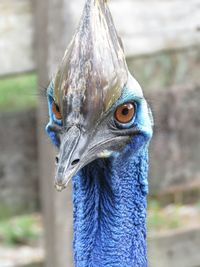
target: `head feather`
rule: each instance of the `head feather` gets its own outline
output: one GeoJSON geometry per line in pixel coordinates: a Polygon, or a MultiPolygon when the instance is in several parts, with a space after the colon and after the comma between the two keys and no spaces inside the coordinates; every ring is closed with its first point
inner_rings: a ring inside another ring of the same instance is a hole
{"type": "Polygon", "coordinates": [[[77,112],[77,117],[81,114],[87,114],[88,110],[93,109],[99,115],[109,109],[116,100],[120,97],[122,89],[127,82],[128,76],[128,72],[123,49],[121,41],[118,36],[107,4],[105,0],[88,0],[85,5],[82,17],[77,30],[67,50],[66,51],[61,64],[54,81],[54,97],[56,101],[66,113],[77,112]]]}

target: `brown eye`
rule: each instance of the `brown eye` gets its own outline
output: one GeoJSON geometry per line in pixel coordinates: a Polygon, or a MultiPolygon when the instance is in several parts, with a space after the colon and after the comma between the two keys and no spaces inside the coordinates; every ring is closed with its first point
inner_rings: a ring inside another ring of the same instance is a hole
{"type": "Polygon", "coordinates": [[[130,103],[126,103],[122,105],[117,108],[115,112],[115,118],[118,122],[122,123],[126,123],[130,122],[133,118],[135,114],[135,108],[134,104],[130,103]]]}
{"type": "Polygon", "coordinates": [[[53,102],[52,107],[52,111],[54,114],[57,120],[61,120],[62,118],[62,117],[59,107],[55,104],[57,103],[53,102]]]}

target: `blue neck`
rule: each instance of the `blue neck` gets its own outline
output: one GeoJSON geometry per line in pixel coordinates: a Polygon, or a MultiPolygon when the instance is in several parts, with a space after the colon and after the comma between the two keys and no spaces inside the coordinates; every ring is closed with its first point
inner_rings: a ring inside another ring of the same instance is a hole
{"type": "Polygon", "coordinates": [[[142,147],[134,157],[129,150],[116,157],[97,160],[82,169],[73,181],[74,199],[74,255],[76,267],[100,267],[104,266],[111,267],[147,267],[146,242],[146,202],[147,188],[148,156],[147,147],[142,147]]]}

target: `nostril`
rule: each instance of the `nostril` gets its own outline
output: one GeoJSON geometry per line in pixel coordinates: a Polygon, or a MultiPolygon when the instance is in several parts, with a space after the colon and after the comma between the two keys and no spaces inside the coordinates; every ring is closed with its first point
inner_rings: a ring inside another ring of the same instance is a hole
{"type": "Polygon", "coordinates": [[[58,164],[59,162],[59,157],[57,155],[55,158],[55,163],[58,164]]]}
{"type": "Polygon", "coordinates": [[[72,161],[71,165],[73,166],[79,163],[80,160],[78,159],[74,159],[76,160],[72,161]]]}

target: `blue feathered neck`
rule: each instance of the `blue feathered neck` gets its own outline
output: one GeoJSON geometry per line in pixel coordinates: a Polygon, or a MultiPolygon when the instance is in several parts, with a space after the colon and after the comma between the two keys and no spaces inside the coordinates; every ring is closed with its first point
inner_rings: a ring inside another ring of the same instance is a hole
{"type": "Polygon", "coordinates": [[[134,144],[129,144],[122,153],[107,159],[99,159],[91,163],[82,169],[73,179],[74,201],[74,258],[76,267],[101,267],[105,266],[110,267],[147,267],[146,242],[146,197],[148,189],[147,177],[148,167],[148,159],[147,144],[139,149],[135,155],[133,153],[134,150],[132,145],[145,143],[142,136],[139,136],[137,142],[134,138],[134,144]]]}

